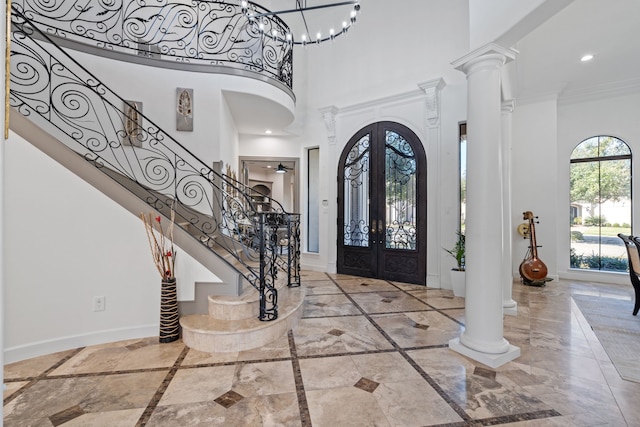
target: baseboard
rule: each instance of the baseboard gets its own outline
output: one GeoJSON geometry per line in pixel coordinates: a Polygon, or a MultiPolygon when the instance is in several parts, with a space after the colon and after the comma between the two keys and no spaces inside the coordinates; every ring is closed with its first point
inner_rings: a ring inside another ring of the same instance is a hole
{"type": "Polygon", "coordinates": [[[302,270],[307,270],[319,272],[327,272],[327,270],[326,265],[315,264],[307,262],[301,262],[300,266],[302,270]]]}
{"type": "Polygon", "coordinates": [[[143,325],[135,327],[98,331],[85,334],[64,337],[32,343],[6,348],[3,353],[5,364],[19,361],[39,356],[82,347],[124,340],[158,336],[158,324],[155,325],[143,325]]]}

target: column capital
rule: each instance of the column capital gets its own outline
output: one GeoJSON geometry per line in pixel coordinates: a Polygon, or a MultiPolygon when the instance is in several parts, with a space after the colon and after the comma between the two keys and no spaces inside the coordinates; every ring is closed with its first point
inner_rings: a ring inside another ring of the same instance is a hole
{"type": "Polygon", "coordinates": [[[426,112],[427,124],[430,129],[438,126],[440,119],[440,93],[446,84],[442,78],[439,78],[417,84],[425,92],[426,98],[426,112]]]}
{"type": "Polygon", "coordinates": [[[503,47],[494,43],[489,43],[465,55],[452,63],[453,67],[468,74],[475,68],[474,65],[487,61],[496,62],[500,66],[514,59],[518,53],[517,50],[503,47]]]}
{"type": "Polygon", "coordinates": [[[335,106],[330,106],[328,107],[324,107],[319,110],[322,114],[327,132],[327,136],[329,145],[336,145],[336,117],[339,111],[339,109],[335,106]]]}

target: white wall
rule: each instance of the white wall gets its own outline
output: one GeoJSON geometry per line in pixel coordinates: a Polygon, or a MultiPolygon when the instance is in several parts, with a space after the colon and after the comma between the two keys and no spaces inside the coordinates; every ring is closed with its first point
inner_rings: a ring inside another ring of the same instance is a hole
{"type": "Polygon", "coordinates": [[[275,93],[279,95],[277,102],[290,102],[289,96],[268,83],[250,78],[229,75],[198,72],[188,72],[117,61],[75,51],[70,51],[73,56],[108,87],[126,100],[139,101],[143,103],[143,114],[187,148],[209,166],[216,161],[222,161],[226,164],[237,165],[238,147],[238,132],[237,127],[222,90],[268,97],[275,93]],[[176,131],[176,91],[177,87],[193,89],[194,114],[193,131],[176,131]]]}
{"type": "MultiPolygon", "coordinates": [[[[0,348],[4,348],[4,341],[5,309],[6,304],[5,291],[4,244],[4,219],[0,219],[0,348]]],[[[4,212],[4,187],[4,173],[5,165],[4,144],[0,149],[0,212],[4,212]]],[[[1,31],[6,35],[6,7],[0,13],[0,18],[2,22],[0,26],[1,31]]],[[[5,123],[5,119],[7,112],[3,106],[1,115],[2,123],[5,123]]],[[[4,354],[0,351],[0,366],[4,366],[4,354]]],[[[1,50],[6,50],[6,40],[3,40],[0,44],[1,50]]],[[[4,369],[0,374],[0,383],[4,384],[4,369]]],[[[0,75],[3,80],[6,78],[5,70],[0,70],[0,75]]],[[[0,91],[4,100],[6,94],[5,86],[0,91]]],[[[3,409],[0,409],[0,419],[3,419],[3,409]]]]}
{"type": "Polygon", "coordinates": [[[544,102],[516,107],[513,114],[512,177],[512,223],[514,276],[519,277],[518,268],[526,253],[529,242],[516,233],[516,227],[523,222],[523,212],[532,211],[534,215],[539,217],[540,224],[536,226],[537,243],[542,246],[538,251],[538,255],[548,268],[549,276],[557,278],[557,261],[556,254],[557,228],[556,221],[561,212],[568,212],[568,204],[559,210],[557,197],[558,173],[556,154],[557,140],[557,112],[555,99],[550,99],[544,102]]]}
{"type": "MultiPolygon", "coordinates": [[[[154,266],[142,221],[16,135],[12,134],[5,144],[5,205],[3,221],[6,226],[4,241],[4,270],[6,303],[4,315],[5,361],[9,362],[64,349],[121,339],[153,336],[158,334],[160,294],[160,276],[154,266]],[[94,312],[92,307],[93,296],[105,296],[106,311],[94,312]]],[[[193,298],[194,281],[217,282],[217,278],[185,253],[179,250],[177,267],[178,293],[180,301],[193,298]]]]}
{"type": "Polygon", "coordinates": [[[306,55],[308,87],[306,94],[297,94],[299,99],[304,96],[309,107],[309,120],[318,119],[317,108],[333,105],[339,107],[356,104],[413,90],[416,84],[433,78],[442,77],[448,85],[465,82],[464,74],[453,69],[450,63],[468,52],[469,42],[467,0],[433,0],[416,2],[412,0],[395,0],[391,3],[385,0],[368,0],[362,4],[362,15],[347,37],[328,44],[296,50],[294,58],[306,55]]]}
{"type": "MultiPolygon", "coordinates": [[[[586,273],[568,269],[570,243],[568,237],[569,175],[569,159],[572,151],[582,141],[590,137],[600,135],[610,135],[621,139],[629,145],[632,151],[632,175],[634,179],[632,186],[632,198],[635,207],[640,199],[637,168],[637,159],[640,153],[640,93],[630,93],[629,95],[600,99],[588,100],[578,103],[560,105],[558,109],[558,145],[557,149],[558,165],[558,185],[557,189],[558,205],[557,238],[558,258],[558,269],[561,277],[629,284],[627,273],[586,273]]],[[[632,209],[634,228],[632,232],[637,233],[640,228],[640,213],[638,209],[632,209]]]]}
{"type": "MultiPolygon", "coordinates": [[[[536,227],[540,257],[549,269],[550,277],[628,284],[628,275],[624,273],[584,272],[569,269],[569,176],[571,151],[581,142],[590,137],[600,135],[612,135],[625,141],[630,147],[635,158],[640,151],[640,123],[637,119],[640,115],[640,94],[632,94],[625,96],[583,101],[576,103],[558,105],[555,98],[536,103],[516,106],[514,113],[513,144],[512,216],[514,227],[523,222],[521,213],[531,209],[541,222],[536,227]]],[[[517,235],[514,229],[514,277],[519,277],[518,268],[529,243],[517,235]]],[[[638,185],[632,185],[634,204],[639,200],[638,185]]],[[[640,220],[639,213],[633,210],[635,229],[640,220]]],[[[636,177],[634,161],[632,173],[636,177]]]]}
{"type": "MultiPolygon", "coordinates": [[[[447,246],[455,240],[457,205],[458,123],[465,119],[466,92],[464,74],[453,69],[449,63],[468,52],[469,42],[467,0],[394,1],[392,6],[382,0],[368,0],[362,7],[362,15],[348,36],[327,44],[296,49],[294,56],[296,71],[293,82],[297,97],[296,120],[291,128],[295,134],[290,138],[276,138],[242,135],[240,139],[240,155],[293,156],[302,158],[300,182],[306,182],[305,149],[320,146],[320,238],[318,254],[302,253],[303,267],[335,272],[336,252],[336,178],[339,156],[343,147],[357,130],[375,121],[392,120],[407,125],[422,139],[427,157],[428,179],[428,267],[431,286],[439,286],[440,270],[450,268],[450,262],[443,254],[442,246],[447,246]],[[442,93],[441,129],[434,133],[426,128],[425,97],[403,104],[392,99],[417,90],[420,83],[443,77],[446,86],[442,93]],[[368,102],[377,105],[358,115],[338,120],[336,144],[332,147],[327,140],[327,131],[320,109],[331,106],[348,109],[368,102]],[[445,221],[448,227],[441,237],[439,221],[445,221]],[[306,72],[301,78],[298,73],[300,63],[306,72]],[[379,26],[380,22],[385,22],[384,29],[379,26]]],[[[302,224],[306,221],[306,200],[303,194],[301,200],[302,224]]]]}

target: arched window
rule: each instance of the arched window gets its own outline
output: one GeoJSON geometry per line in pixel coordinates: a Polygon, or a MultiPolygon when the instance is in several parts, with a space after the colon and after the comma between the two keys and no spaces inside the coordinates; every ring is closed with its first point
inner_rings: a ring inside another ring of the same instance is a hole
{"type": "Polygon", "coordinates": [[[589,270],[618,271],[627,271],[627,257],[622,241],[617,237],[618,233],[631,234],[631,217],[632,211],[631,188],[631,150],[625,142],[612,136],[595,136],[581,142],[572,152],[570,163],[570,222],[571,234],[570,267],[589,270]]]}

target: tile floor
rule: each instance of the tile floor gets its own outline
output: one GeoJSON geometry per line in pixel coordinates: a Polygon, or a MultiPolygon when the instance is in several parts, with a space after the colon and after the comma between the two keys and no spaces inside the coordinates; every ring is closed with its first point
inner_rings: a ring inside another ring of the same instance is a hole
{"type": "Polygon", "coordinates": [[[446,343],[464,328],[464,300],[452,296],[451,292],[398,283],[304,271],[302,284],[308,289],[303,318],[297,327],[279,340],[261,349],[237,353],[209,354],[188,349],[180,342],[158,345],[156,337],[86,347],[35,358],[5,366],[4,426],[334,426],[479,426],[498,425],[525,426],[640,426],[640,384],[622,380],[570,296],[574,293],[631,299],[632,287],[566,281],[552,282],[542,288],[514,284],[513,298],[518,302],[518,316],[505,316],[504,337],[521,348],[521,357],[494,370],[449,350],[446,343]]]}

